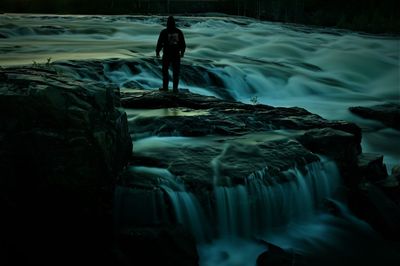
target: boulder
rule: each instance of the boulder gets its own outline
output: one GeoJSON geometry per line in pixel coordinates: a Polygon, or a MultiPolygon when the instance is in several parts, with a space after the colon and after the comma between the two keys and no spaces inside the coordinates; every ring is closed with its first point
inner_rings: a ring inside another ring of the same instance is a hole
{"type": "Polygon", "coordinates": [[[399,206],[400,206],[400,165],[395,165],[392,169],[391,174],[386,178],[375,183],[389,198],[399,206]]]}
{"type": "Polygon", "coordinates": [[[297,140],[309,150],[315,153],[321,154],[330,157],[336,161],[340,170],[342,176],[347,185],[352,186],[358,184],[359,180],[357,170],[357,155],[361,152],[360,141],[357,130],[354,134],[340,130],[331,128],[318,128],[316,129],[311,129],[306,131],[301,135],[297,137],[297,140]]]}
{"type": "Polygon", "coordinates": [[[392,200],[377,186],[369,182],[363,182],[349,193],[349,207],[356,215],[365,220],[377,231],[383,234],[386,238],[396,240],[396,241],[400,240],[400,206],[398,205],[392,200]]]}
{"type": "Polygon", "coordinates": [[[383,155],[370,153],[363,153],[358,156],[358,160],[357,164],[359,173],[362,179],[365,180],[373,182],[381,181],[387,178],[388,175],[387,172],[385,164],[383,162],[383,155]]]}
{"type": "Polygon", "coordinates": [[[400,130],[400,104],[390,103],[385,104],[377,105],[369,107],[350,107],[349,110],[353,113],[361,117],[369,119],[377,120],[381,122],[387,126],[400,130]]]}
{"type": "Polygon", "coordinates": [[[113,89],[94,84],[84,83],[61,75],[48,68],[0,68],[0,200],[4,210],[3,215],[6,225],[3,229],[8,232],[6,239],[8,254],[17,254],[10,259],[15,262],[48,265],[62,261],[71,263],[104,261],[110,259],[112,224],[112,205],[114,185],[118,174],[125,166],[131,154],[132,146],[125,112],[114,106],[119,100],[113,89]]]}
{"type": "Polygon", "coordinates": [[[303,257],[298,254],[294,253],[295,252],[285,250],[278,246],[274,245],[270,243],[267,243],[268,247],[268,250],[259,255],[257,259],[256,265],[259,266],[304,266],[309,265],[303,257]]]}
{"type": "MultiPolygon", "coordinates": [[[[194,141],[189,145],[185,139],[179,140],[167,139],[149,140],[149,144],[145,145],[146,140],[138,141],[136,146],[137,148],[131,160],[131,165],[141,165],[149,167],[153,167],[164,168],[184,182],[188,188],[195,190],[203,189],[211,189],[214,184],[229,186],[240,184],[244,184],[247,177],[256,172],[263,171],[271,175],[279,175],[279,173],[295,166],[300,167],[312,162],[319,161],[318,157],[304,148],[300,143],[294,140],[285,138],[276,140],[268,140],[267,134],[263,135],[253,135],[249,134],[238,137],[232,137],[228,139],[208,137],[206,141],[194,141]],[[162,145],[166,142],[166,146],[162,145]]],[[[135,176],[129,175],[124,175],[125,185],[133,187],[140,187],[143,179],[137,173],[135,176]]]]}
{"type": "Polygon", "coordinates": [[[195,239],[189,234],[179,227],[167,226],[160,227],[137,227],[133,229],[128,229],[120,232],[117,237],[118,245],[119,261],[117,262],[121,265],[136,265],[140,266],[153,265],[178,266],[194,266],[199,265],[199,258],[197,252],[195,239]]]}
{"type": "Polygon", "coordinates": [[[361,150],[359,141],[355,135],[344,131],[330,128],[325,128],[319,129],[312,129],[307,131],[302,135],[298,137],[298,140],[308,149],[314,152],[326,155],[333,158],[338,162],[350,164],[354,164],[357,157],[361,150]]]}
{"type": "Polygon", "coordinates": [[[330,156],[343,165],[342,170],[347,171],[351,168],[355,168],[357,156],[360,152],[361,130],[354,124],[342,121],[328,121],[301,108],[281,108],[258,104],[252,105],[218,99],[214,97],[195,94],[187,91],[177,94],[160,92],[156,90],[149,91],[141,90],[130,90],[121,94],[122,106],[127,108],[130,131],[133,138],[138,140],[134,156],[130,162],[134,165],[167,168],[175,175],[181,178],[188,184],[201,183],[206,186],[211,186],[214,178],[218,173],[220,185],[230,185],[241,184],[249,174],[266,168],[276,174],[296,165],[300,167],[319,159],[313,153],[330,156]],[[142,138],[160,136],[149,141],[142,138]],[[141,149],[143,142],[147,143],[147,149],[141,149]],[[191,137],[186,139],[178,137],[191,137]]]}
{"type": "Polygon", "coordinates": [[[400,164],[398,164],[394,166],[393,167],[391,171],[391,176],[396,179],[400,181],[400,164]]]}
{"type": "Polygon", "coordinates": [[[260,104],[251,105],[233,101],[221,100],[211,96],[205,96],[189,92],[183,92],[178,95],[171,93],[165,93],[154,90],[149,91],[139,90],[130,90],[121,94],[121,100],[122,106],[128,109],[138,109],[147,115],[135,116],[130,123],[133,133],[140,135],[148,131],[153,135],[180,135],[184,136],[227,135],[239,135],[249,133],[286,129],[291,130],[305,130],[317,128],[330,128],[354,134],[355,141],[361,142],[361,129],[354,124],[343,121],[332,121],[326,120],[301,108],[295,107],[290,108],[274,107],[260,104]],[[145,110],[156,110],[159,112],[150,112],[145,110]]]}

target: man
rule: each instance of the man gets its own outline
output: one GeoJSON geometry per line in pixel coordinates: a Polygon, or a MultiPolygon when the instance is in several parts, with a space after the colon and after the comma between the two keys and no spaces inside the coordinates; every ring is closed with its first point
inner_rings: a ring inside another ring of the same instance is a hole
{"type": "Polygon", "coordinates": [[[159,59],[160,55],[160,51],[163,50],[162,64],[163,86],[159,89],[162,91],[168,91],[169,77],[168,69],[170,65],[172,65],[173,73],[173,92],[176,93],[178,92],[179,75],[180,71],[180,65],[181,57],[183,57],[185,52],[186,46],[185,40],[182,31],[177,28],[175,24],[175,20],[173,16],[169,16],[167,22],[167,28],[161,31],[158,40],[156,50],[156,55],[159,59]]]}

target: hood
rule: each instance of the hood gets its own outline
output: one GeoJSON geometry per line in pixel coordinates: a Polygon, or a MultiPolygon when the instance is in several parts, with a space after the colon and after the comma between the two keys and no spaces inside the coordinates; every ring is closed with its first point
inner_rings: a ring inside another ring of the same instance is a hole
{"type": "Polygon", "coordinates": [[[169,16],[167,22],[167,29],[174,29],[176,27],[175,24],[175,20],[173,16],[169,16]]]}

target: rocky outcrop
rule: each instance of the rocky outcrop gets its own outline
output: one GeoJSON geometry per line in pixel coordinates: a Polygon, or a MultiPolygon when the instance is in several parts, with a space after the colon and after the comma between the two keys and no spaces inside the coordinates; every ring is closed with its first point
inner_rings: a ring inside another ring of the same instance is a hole
{"type": "Polygon", "coordinates": [[[119,244],[118,260],[121,265],[137,265],[141,266],[152,265],[179,266],[194,266],[199,265],[199,258],[197,252],[195,239],[186,231],[178,227],[168,226],[156,227],[144,227],[134,228],[120,232],[117,236],[117,240],[119,244]]]}
{"type": "MultiPolygon", "coordinates": [[[[133,165],[167,168],[171,173],[180,178],[190,187],[193,182],[198,187],[200,182],[203,186],[211,186],[215,176],[218,176],[220,185],[233,185],[243,183],[245,178],[253,173],[267,168],[269,173],[275,175],[294,166],[301,166],[320,159],[314,153],[330,156],[347,167],[355,165],[357,156],[360,152],[361,131],[356,125],[342,121],[328,121],[301,108],[279,108],[263,105],[251,105],[230,101],[223,101],[213,97],[202,96],[185,91],[178,95],[156,91],[132,90],[121,94],[122,105],[128,109],[130,131],[133,137],[138,139],[134,155],[131,161],[133,165]],[[141,140],[145,136],[159,136],[159,139],[141,140]],[[181,137],[196,137],[194,142],[186,140],[181,137]],[[168,136],[179,136],[183,139],[176,138],[168,140],[168,136]]],[[[128,181],[132,187],[134,182],[128,181]]]]}
{"type": "Polygon", "coordinates": [[[259,255],[257,259],[257,266],[305,266],[310,265],[302,256],[292,251],[288,251],[270,243],[266,243],[268,248],[268,250],[259,255]]]}
{"type": "Polygon", "coordinates": [[[131,118],[129,124],[134,138],[141,138],[145,136],[161,136],[208,137],[208,141],[196,142],[197,147],[187,147],[183,149],[177,146],[159,149],[155,146],[153,150],[149,149],[144,152],[136,151],[133,159],[134,163],[147,161],[147,166],[154,164],[161,167],[168,166],[171,171],[185,180],[200,180],[195,176],[206,176],[210,179],[214,174],[210,166],[210,162],[217,157],[222,160],[222,165],[228,165],[219,154],[229,154],[236,170],[226,172],[226,176],[230,176],[235,180],[243,179],[251,173],[266,167],[271,170],[276,169],[280,171],[288,169],[296,163],[302,165],[316,160],[312,152],[329,156],[333,158],[342,165],[343,171],[352,168],[356,165],[357,156],[360,152],[361,130],[356,125],[343,121],[328,121],[301,108],[279,108],[263,105],[251,105],[229,101],[223,101],[216,98],[203,96],[187,92],[183,92],[178,95],[153,91],[134,90],[121,94],[122,105],[127,108],[131,118]],[[240,163],[242,157],[247,166],[240,163]],[[191,172],[191,178],[187,177],[187,172],[191,172]],[[189,163],[185,158],[193,158],[189,163]],[[141,110],[135,113],[132,108],[141,110]],[[185,171],[181,169],[191,169],[191,171],[185,171]],[[144,160],[143,157],[154,159],[144,160]],[[246,149],[246,152],[237,151],[246,149]],[[198,162],[199,166],[193,166],[198,162]]]}
{"type": "MultiPolygon", "coordinates": [[[[316,153],[334,159],[337,163],[347,186],[351,189],[349,200],[352,210],[361,217],[373,225],[376,230],[386,234],[390,232],[396,235],[396,214],[380,216],[387,211],[396,209],[396,197],[392,195],[397,191],[398,183],[389,181],[381,155],[361,153],[361,129],[354,124],[343,121],[329,121],[300,108],[277,108],[259,104],[251,105],[230,101],[223,101],[213,97],[201,96],[185,91],[178,94],[164,93],[157,91],[131,90],[121,94],[121,103],[128,111],[130,132],[136,141],[135,152],[131,160],[131,167],[142,166],[158,169],[166,169],[183,183],[188,189],[197,194],[212,190],[213,185],[232,186],[246,182],[246,177],[254,173],[263,172],[268,176],[278,177],[278,182],[286,182],[285,177],[279,178],[281,172],[293,167],[301,167],[311,162],[320,160],[316,153]],[[367,193],[362,189],[367,182],[375,185],[379,193],[367,193]],[[379,194],[378,201],[383,203],[376,204],[375,197],[379,194]],[[366,211],[372,215],[362,215],[366,211]]],[[[136,189],[151,189],[160,185],[158,177],[149,178],[148,173],[144,174],[139,171],[133,171],[125,174],[121,181],[121,185],[136,189]]]]}
{"type": "Polygon", "coordinates": [[[309,150],[316,153],[325,155],[334,159],[337,163],[341,171],[342,176],[347,183],[357,182],[359,181],[353,181],[354,177],[359,175],[356,174],[357,164],[357,158],[361,151],[360,142],[361,138],[358,131],[354,134],[339,130],[330,128],[319,128],[317,129],[312,129],[307,131],[302,135],[298,137],[298,140],[309,150]]]}
{"type": "MultiPolygon", "coordinates": [[[[208,138],[208,141],[200,141],[192,145],[186,145],[185,141],[171,140],[172,145],[167,148],[157,145],[157,141],[153,141],[154,145],[143,150],[139,140],[137,149],[133,155],[131,165],[143,165],[149,167],[155,167],[166,168],[174,175],[184,182],[190,188],[194,190],[202,188],[212,188],[215,181],[219,185],[230,186],[244,183],[246,178],[253,173],[267,168],[270,175],[277,175],[281,172],[297,165],[302,166],[308,163],[319,160],[318,157],[307,150],[297,141],[286,139],[271,141],[262,138],[263,136],[246,135],[239,138],[232,138],[225,140],[218,138],[208,138]]],[[[137,177],[125,179],[125,185],[134,187],[137,181],[137,177]]]]}
{"type": "Polygon", "coordinates": [[[11,263],[36,264],[46,265],[60,260],[64,263],[91,262],[111,260],[112,204],[114,186],[117,174],[122,170],[131,155],[132,143],[128,131],[127,118],[124,111],[115,106],[119,99],[112,89],[77,81],[57,74],[54,70],[44,68],[10,68],[0,70],[0,199],[3,211],[2,216],[7,225],[1,229],[5,234],[6,252],[11,263]]]}
{"type": "Polygon", "coordinates": [[[355,214],[367,221],[376,230],[382,233],[387,239],[400,240],[400,206],[392,200],[377,186],[369,182],[364,182],[359,184],[357,188],[353,189],[349,194],[349,206],[355,214]]]}
{"type": "Polygon", "coordinates": [[[348,201],[350,209],[358,216],[367,221],[373,228],[381,233],[387,238],[395,240],[400,240],[400,184],[396,177],[396,168],[392,171],[392,175],[388,176],[385,165],[383,163],[383,156],[377,154],[363,153],[358,156],[357,168],[355,169],[353,178],[349,184],[350,190],[348,201]]]}
{"type": "Polygon", "coordinates": [[[381,122],[387,126],[400,130],[400,104],[388,103],[387,104],[377,105],[369,107],[350,107],[349,109],[351,112],[364,118],[370,119],[377,120],[381,122]]]}
{"type": "Polygon", "coordinates": [[[383,156],[379,154],[367,153],[362,153],[358,158],[357,166],[358,166],[359,175],[362,177],[363,181],[365,180],[375,182],[384,180],[384,179],[388,177],[386,168],[383,162],[383,156]]]}
{"type": "MultiPolygon", "coordinates": [[[[146,264],[181,265],[198,265],[198,257],[193,237],[172,219],[171,199],[167,200],[166,191],[174,193],[186,189],[198,196],[199,202],[211,205],[210,194],[215,186],[228,187],[245,184],[248,177],[262,175],[266,184],[276,182],[286,182],[293,177],[282,173],[293,167],[303,172],[306,165],[320,160],[320,155],[335,159],[353,194],[349,200],[354,211],[383,233],[396,235],[398,178],[395,171],[387,178],[381,156],[360,153],[361,129],[354,124],[343,121],[328,121],[301,108],[278,108],[259,104],[251,105],[194,94],[187,91],[176,94],[145,90],[131,90],[120,94],[111,88],[96,84],[77,81],[44,67],[40,68],[11,68],[0,70],[0,205],[4,211],[5,226],[1,231],[7,244],[5,250],[8,260],[20,263],[32,262],[45,265],[62,258],[63,263],[76,263],[132,265],[144,260],[146,264]],[[142,209],[140,216],[130,210],[132,206],[142,209]],[[112,238],[112,211],[114,215],[114,238],[112,238]],[[131,136],[136,141],[133,155],[131,136]],[[118,184],[113,203],[114,184],[118,184]],[[126,107],[127,114],[118,107],[126,107]],[[112,254],[112,243],[116,244],[112,254]],[[129,167],[123,169],[129,160],[129,167]]],[[[278,251],[275,255],[270,252],[260,256],[260,265],[275,263],[293,263],[293,255],[278,251]]]]}
{"type": "Polygon", "coordinates": [[[137,134],[144,130],[152,131],[156,135],[164,134],[169,136],[173,133],[171,128],[176,129],[175,133],[183,136],[220,135],[239,135],[254,132],[262,132],[281,129],[296,130],[305,130],[319,128],[331,128],[354,134],[356,142],[361,140],[361,129],[354,124],[343,121],[329,121],[298,107],[288,108],[274,107],[260,104],[254,105],[245,104],[238,102],[220,100],[214,97],[200,95],[188,92],[179,93],[179,96],[171,93],[162,93],[155,91],[132,90],[127,93],[121,93],[121,100],[122,106],[126,108],[143,109],[156,109],[177,108],[175,112],[181,111],[185,112],[196,110],[200,110],[204,111],[200,115],[187,117],[188,116],[169,114],[163,115],[161,123],[165,125],[160,132],[160,123],[154,121],[155,115],[146,118],[140,117],[140,125],[136,125],[134,120],[132,122],[137,134]],[[205,128],[200,132],[193,133],[185,130],[188,126],[196,131],[196,128],[205,128]]]}

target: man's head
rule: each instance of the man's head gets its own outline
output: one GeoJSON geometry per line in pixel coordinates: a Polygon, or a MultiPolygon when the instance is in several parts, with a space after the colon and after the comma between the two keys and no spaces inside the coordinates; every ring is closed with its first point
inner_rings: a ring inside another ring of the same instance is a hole
{"type": "Polygon", "coordinates": [[[167,20],[167,28],[170,29],[174,29],[175,27],[175,20],[173,16],[169,16],[167,20]]]}

